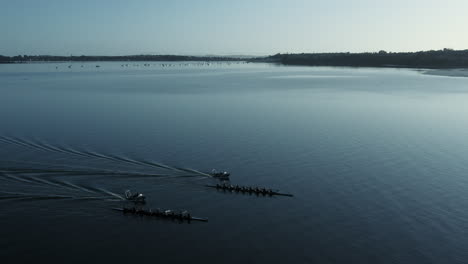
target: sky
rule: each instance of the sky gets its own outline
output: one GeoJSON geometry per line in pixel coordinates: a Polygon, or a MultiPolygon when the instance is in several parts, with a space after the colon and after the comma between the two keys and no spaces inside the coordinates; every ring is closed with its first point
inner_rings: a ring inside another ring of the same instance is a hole
{"type": "Polygon", "coordinates": [[[390,51],[415,51],[447,48],[468,49],[468,0],[462,0],[311,0],[98,0],[0,0],[0,55],[123,55],[146,54],[214,55],[264,55],[282,53],[390,51]]]}

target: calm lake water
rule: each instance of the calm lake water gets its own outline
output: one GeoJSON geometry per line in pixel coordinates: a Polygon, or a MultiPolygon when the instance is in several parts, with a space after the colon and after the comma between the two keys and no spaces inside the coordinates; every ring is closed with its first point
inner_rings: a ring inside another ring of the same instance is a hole
{"type": "Polygon", "coordinates": [[[161,263],[398,263],[468,263],[468,79],[424,75],[415,70],[395,69],[304,67],[286,67],[267,64],[187,63],[101,63],[62,63],[0,65],[0,257],[8,262],[91,262],[127,263],[135,261],[161,263]],[[190,223],[125,215],[110,209],[130,205],[119,199],[127,188],[147,195],[147,208],[189,210],[193,215],[210,218],[208,223],[190,223]],[[267,187],[294,194],[294,197],[261,197],[218,191],[204,186],[219,182],[203,174],[214,169],[231,171],[231,184],[267,187]]]}

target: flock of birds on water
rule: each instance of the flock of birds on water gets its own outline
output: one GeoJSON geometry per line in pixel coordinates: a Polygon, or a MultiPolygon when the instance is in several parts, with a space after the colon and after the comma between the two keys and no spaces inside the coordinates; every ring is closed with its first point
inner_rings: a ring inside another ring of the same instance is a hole
{"type": "MultiPolygon", "coordinates": [[[[198,62],[170,63],[155,63],[157,64],[147,63],[140,64],[136,63],[130,63],[121,64],[120,66],[121,68],[136,67],[149,67],[158,66],[162,68],[181,67],[195,67],[212,66],[216,65],[217,66],[227,66],[243,64],[247,64],[249,62],[244,61],[220,62],[204,61],[202,62],[198,62]]],[[[69,69],[73,69],[74,64],[70,64],[66,67],[69,69]]],[[[100,69],[101,65],[97,64],[93,66],[100,69]]],[[[81,64],[79,68],[85,68],[85,65],[81,64]]],[[[55,69],[59,69],[60,67],[55,65],[55,69]]]]}

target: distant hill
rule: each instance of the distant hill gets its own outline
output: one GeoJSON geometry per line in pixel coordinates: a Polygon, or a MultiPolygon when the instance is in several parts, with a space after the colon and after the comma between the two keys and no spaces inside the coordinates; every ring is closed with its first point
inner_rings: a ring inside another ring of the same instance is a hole
{"type": "Polygon", "coordinates": [[[278,54],[271,56],[249,60],[252,62],[269,62],[280,63],[286,65],[330,66],[343,66],[366,67],[397,67],[420,68],[468,68],[468,50],[459,50],[443,49],[445,50],[412,52],[401,52],[397,53],[382,51],[375,53],[312,53],[290,54],[278,54]]]}

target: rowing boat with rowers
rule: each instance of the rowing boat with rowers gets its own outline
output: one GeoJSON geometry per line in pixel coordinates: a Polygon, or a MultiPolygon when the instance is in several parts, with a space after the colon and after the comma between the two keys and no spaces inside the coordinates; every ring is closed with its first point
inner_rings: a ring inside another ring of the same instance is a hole
{"type": "Polygon", "coordinates": [[[293,195],[291,194],[281,193],[277,191],[270,189],[255,187],[242,186],[234,185],[221,184],[218,184],[214,185],[206,185],[206,187],[215,188],[218,190],[238,192],[243,193],[250,194],[274,196],[274,195],[281,196],[287,196],[292,197],[293,195]]]}
{"type": "Polygon", "coordinates": [[[143,216],[156,217],[169,219],[176,220],[184,221],[184,220],[189,222],[192,221],[199,221],[206,222],[209,220],[206,218],[195,217],[190,214],[190,213],[186,211],[180,212],[177,213],[171,210],[163,210],[157,209],[153,211],[153,210],[149,209],[149,210],[133,208],[127,208],[123,207],[125,208],[112,208],[113,210],[120,211],[125,214],[133,214],[143,216]]]}

